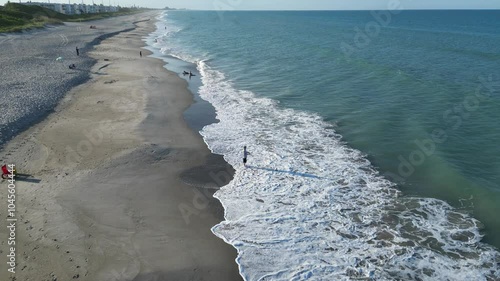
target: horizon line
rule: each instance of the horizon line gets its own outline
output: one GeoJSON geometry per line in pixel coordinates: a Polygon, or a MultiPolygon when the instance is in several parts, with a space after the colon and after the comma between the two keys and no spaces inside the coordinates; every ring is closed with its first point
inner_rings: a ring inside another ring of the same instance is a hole
{"type": "MultiPolygon", "coordinates": [[[[275,11],[286,12],[291,11],[289,12],[296,11],[389,11],[389,9],[313,9],[307,10],[303,9],[291,10],[293,9],[288,10],[270,9],[237,9],[229,10],[207,9],[200,9],[178,8],[172,8],[168,9],[162,8],[150,8],[153,9],[172,11],[210,11],[233,12],[256,11],[275,11]]],[[[471,10],[474,11],[481,10],[496,11],[500,11],[500,8],[420,8],[416,9],[399,9],[401,11],[467,11],[471,10]]],[[[392,9],[393,10],[398,10],[396,9],[392,9]]]]}

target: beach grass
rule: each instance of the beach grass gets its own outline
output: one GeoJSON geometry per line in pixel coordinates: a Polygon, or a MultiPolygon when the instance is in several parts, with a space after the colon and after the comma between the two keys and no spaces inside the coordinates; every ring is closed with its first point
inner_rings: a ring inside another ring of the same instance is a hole
{"type": "Polygon", "coordinates": [[[31,6],[14,3],[8,3],[4,6],[0,6],[0,33],[9,32],[15,32],[27,29],[43,27],[47,25],[54,25],[61,24],[66,21],[68,22],[96,20],[116,16],[126,15],[144,11],[143,9],[139,9],[121,8],[119,12],[90,14],[72,15],[67,15],[48,9],[38,6],[31,6]]]}

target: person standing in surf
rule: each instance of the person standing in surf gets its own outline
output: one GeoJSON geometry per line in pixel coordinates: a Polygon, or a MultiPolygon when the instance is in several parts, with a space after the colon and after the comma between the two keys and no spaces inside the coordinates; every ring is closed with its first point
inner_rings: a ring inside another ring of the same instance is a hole
{"type": "Polygon", "coordinates": [[[243,158],[243,163],[246,168],[247,158],[247,156],[251,154],[247,151],[247,147],[245,146],[244,145],[243,158]]]}

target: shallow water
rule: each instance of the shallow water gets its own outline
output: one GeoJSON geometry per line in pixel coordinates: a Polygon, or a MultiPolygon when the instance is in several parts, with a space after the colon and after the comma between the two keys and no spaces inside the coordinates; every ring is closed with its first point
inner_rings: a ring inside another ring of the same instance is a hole
{"type": "Polygon", "coordinates": [[[367,277],[389,279],[492,280],[500,277],[498,252],[483,241],[500,247],[500,222],[496,219],[500,206],[499,152],[495,141],[500,131],[495,121],[500,117],[498,107],[500,37],[497,11],[403,11],[375,29],[376,17],[366,12],[170,12],[161,22],[155,35],[163,52],[197,64],[203,83],[198,94],[215,106],[219,123],[207,126],[201,132],[212,151],[222,154],[237,169],[234,181],[216,194],[226,208],[226,220],[212,230],[239,250],[240,273],[248,280],[286,280],[367,277]],[[252,153],[249,168],[243,169],[240,161],[242,145],[247,145],[252,153]],[[356,28],[363,29],[368,25],[372,32],[362,45],[356,28]]]}

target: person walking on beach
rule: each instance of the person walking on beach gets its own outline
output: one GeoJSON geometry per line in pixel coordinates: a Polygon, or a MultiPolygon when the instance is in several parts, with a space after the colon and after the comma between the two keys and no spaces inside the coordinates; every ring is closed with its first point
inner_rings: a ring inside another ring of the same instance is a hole
{"type": "Polygon", "coordinates": [[[246,168],[247,158],[249,154],[250,156],[250,152],[247,151],[247,147],[245,146],[244,145],[243,158],[243,163],[246,168]]]}
{"type": "Polygon", "coordinates": [[[79,55],[79,49],[80,48],[76,47],[76,53],[78,57],[79,55]]]}
{"type": "Polygon", "coordinates": [[[142,51],[140,51],[140,56],[142,59],[142,51]]]}

